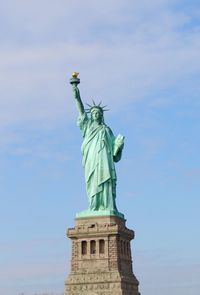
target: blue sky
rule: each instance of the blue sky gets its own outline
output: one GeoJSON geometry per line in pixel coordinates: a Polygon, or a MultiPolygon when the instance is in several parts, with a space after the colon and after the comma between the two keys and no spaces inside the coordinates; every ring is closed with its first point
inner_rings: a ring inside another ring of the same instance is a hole
{"type": "Polygon", "coordinates": [[[142,295],[199,295],[200,285],[200,220],[199,216],[200,200],[200,131],[200,1],[152,0],[70,1],[8,0],[0,4],[1,43],[0,48],[0,166],[1,203],[0,210],[1,250],[0,263],[0,294],[13,295],[23,292],[28,295],[45,292],[62,293],[64,286],[64,281],[69,271],[70,243],[65,236],[66,227],[73,227],[75,214],[87,207],[80,150],[81,136],[76,124],[77,115],[69,81],[72,71],[79,71],[81,80],[80,88],[83,101],[90,103],[91,98],[109,105],[110,111],[105,113],[105,120],[116,135],[120,133],[125,135],[126,141],[122,160],[116,166],[118,174],[117,201],[119,210],[124,213],[129,227],[135,230],[136,237],[132,245],[135,273],[140,282],[140,290],[142,295]]]}

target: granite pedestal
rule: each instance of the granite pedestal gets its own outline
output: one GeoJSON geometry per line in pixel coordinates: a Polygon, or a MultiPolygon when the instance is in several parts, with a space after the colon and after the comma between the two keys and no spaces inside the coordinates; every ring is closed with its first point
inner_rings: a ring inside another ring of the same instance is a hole
{"type": "Polygon", "coordinates": [[[77,218],[75,221],[75,227],[67,229],[67,236],[71,239],[72,243],[71,271],[65,283],[65,295],[140,295],[138,288],[139,283],[133,272],[132,265],[132,259],[130,243],[134,236],[134,231],[127,228],[124,219],[116,216],[106,216],[96,217],[91,217],[77,218]]]}

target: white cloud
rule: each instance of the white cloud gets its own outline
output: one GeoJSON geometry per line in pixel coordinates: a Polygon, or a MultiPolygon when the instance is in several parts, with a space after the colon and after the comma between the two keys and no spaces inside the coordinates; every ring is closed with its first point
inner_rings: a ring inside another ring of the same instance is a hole
{"type": "MultiPolygon", "coordinates": [[[[4,41],[0,51],[1,58],[0,65],[0,127],[27,123],[39,124],[46,122],[56,124],[66,117],[71,120],[75,109],[68,78],[73,70],[81,71],[81,88],[83,100],[87,101],[93,97],[114,106],[115,110],[119,109],[122,104],[130,103],[140,99],[147,99],[148,101],[160,91],[172,88],[177,94],[184,92],[182,88],[189,89],[194,75],[199,74],[200,68],[199,52],[200,48],[200,41],[198,24],[194,24],[185,29],[191,21],[192,12],[174,10],[173,7],[178,1],[130,1],[124,2],[118,1],[100,2],[86,1],[78,3],[61,0],[55,3],[47,1],[29,1],[29,3],[20,0],[16,3],[8,2],[4,3],[1,12],[8,15],[7,32],[4,36],[4,41]]],[[[193,85],[192,93],[197,92],[197,86],[193,85]]],[[[162,105],[162,97],[159,100],[162,105]]],[[[170,97],[166,99],[170,101],[170,97]]]]}
{"type": "Polygon", "coordinates": [[[181,257],[180,253],[175,257],[174,253],[168,253],[164,252],[156,251],[156,254],[150,253],[144,253],[140,252],[135,254],[135,261],[136,273],[138,278],[140,282],[140,292],[143,294],[161,294],[166,295],[170,293],[171,295],[184,294],[184,295],[191,294],[198,295],[200,285],[199,281],[200,269],[200,265],[195,261],[191,259],[189,260],[184,257],[181,257]]]}

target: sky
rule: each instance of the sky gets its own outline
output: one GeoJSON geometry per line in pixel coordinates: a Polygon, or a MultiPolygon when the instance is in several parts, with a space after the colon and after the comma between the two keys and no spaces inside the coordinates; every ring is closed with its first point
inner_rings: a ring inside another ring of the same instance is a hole
{"type": "Polygon", "coordinates": [[[125,144],[122,160],[116,164],[118,178],[117,189],[117,204],[119,211],[124,213],[128,227],[134,230],[136,235],[132,244],[133,270],[140,283],[141,295],[200,295],[200,219],[199,215],[200,203],[200,46],[200,5],[198,0],[133,0],[85,1],[7,0],[0,3],[0,170],[0,229],[1,233],[0,252],[0,294],[7,295],[54,293],[60,295],[64,289],[64,281],[70,270],[71,245],[65,234],[67,227],[73,227],[75,214],[87,208],[87,204],[80,148],[82,140],[80,132],[76,125],[77,114],[69,80],[73,71],[80,71],[80,89],[83,102],[102,101],[111,110],[105,113],[105,122],[115,133],[125,135],[125,144]]]}

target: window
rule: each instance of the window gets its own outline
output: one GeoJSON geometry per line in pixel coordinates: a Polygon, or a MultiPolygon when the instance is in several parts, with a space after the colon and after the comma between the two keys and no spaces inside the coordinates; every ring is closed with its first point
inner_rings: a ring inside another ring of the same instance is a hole
{"type": "Polygon", "coordinates": [[[126,248],[126,241],[124,241],[124,255],[128,254],[126,252],[127,249],[126,248]]]}
{"type": "Polygon", "coordinates": [[[123,241],[121,240],[120,244],[121,242],[121,253],[124,254],[123,247],[123,241]]]}
{"type": "Polygon", "coordinates": [[[128,257],[129,255],[129,242],[127,242],[126,247],[126,253],[128,257]]]}
{"type": "Polygon", "coordinates": [[[104,240],[100,240],[99,243],[99,252],[100,254],[104,254],[105,252],[105,241],[104,240]]]}
{"type": "Polygon", "coordinates": [[[87,253],[87,242],[86,241],[82,241],[81,244],[81,251],[82,255],[86,255],[87,253]]]}
{"type": "Polygon", "coordinates": [[[95,254],[96,252],[96,241],[92,240],[90,243],[90,254],[95,254]]]}

